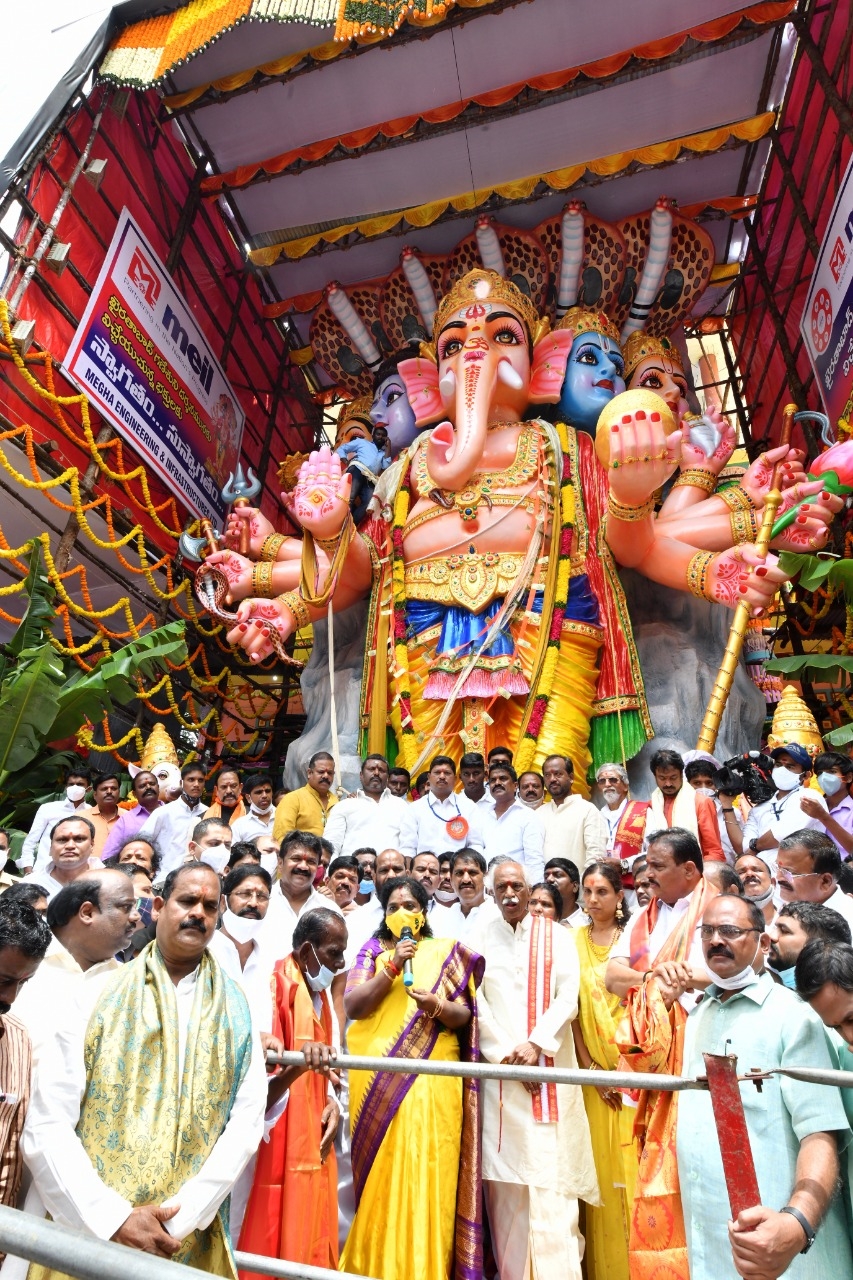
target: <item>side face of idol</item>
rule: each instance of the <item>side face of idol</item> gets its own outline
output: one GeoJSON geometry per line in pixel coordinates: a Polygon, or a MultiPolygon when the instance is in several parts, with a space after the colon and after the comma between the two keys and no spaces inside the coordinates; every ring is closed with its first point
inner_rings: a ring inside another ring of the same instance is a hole
{"type": "Polygon", "coordinates": [[[687,380],[680,368],[674,361],[662,356],[654,355],[646,358],[639,363],[631,375],[629,384],[630,389],[641,388],[651,391],[658,395],[665,401],[679,422],[689,410],[687,399],[687,380]]]}
{"type": "Polygon", "coordinates": [[[558,406],[558,419],[593,435],[601,411],[615,396],[625,391],[624,360],[617,344],[607,336],[592,332],[579,335],[572,344],[558,406]]]}
{"type": "Polygon", "coordinates": [[[374,425],[384,427],[387,431],[392,455],[395,456],[414,442],[420,432],[415,422],[415,415],[409,402],[405,385],[401,377],[395,372],[381,382],[374,395],[370,411],[370,417],[374,425]]]}

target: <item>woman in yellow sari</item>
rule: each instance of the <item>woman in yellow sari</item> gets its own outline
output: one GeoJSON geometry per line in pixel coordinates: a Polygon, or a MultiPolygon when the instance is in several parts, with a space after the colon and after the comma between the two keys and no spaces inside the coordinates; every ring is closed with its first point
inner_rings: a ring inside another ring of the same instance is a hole
{"type": "MultiPolygon", "coordinates": [[[[586,1269],[589,1280],[629,1280],[628,1243],[631,1211],[639,1159],[633,1134],[634,1108],[627,1106],[617,1089],[584,1087],[583,1091],[602,1202],[601,1207],[585,1206],[586,1269]]],[[[590,924],[570,930],[580,959],[579,1013],[573,1027],[579,1067],[614,1070],[620,1053],[615,1044],[617,1029],[624,1013],[619,998],[610,994],[605,988],[605,973],[610,953],[628,918],[618,864],[608,860],[590,864],[583,872],[584,908],[590,918],[590,924]]]]}
{"type": "MultiPolygon", "coordinates": [[[[478,1082],[418,1075],[351,1072],[352,1163],[357,1212],[340,1262],[341,1270],[392,1280],[409,1280],[414,1273],[435,1280],[482,1280],[478,1082]]],[[[379,896],[386,917],[374,936],[362,948],[348,978],[344,1009],[352,1021],[347,1034],[348,1051],[357,1055],[408,1057],[450,1061],[477,1058],[475,992],[483,976],[484,960],[458,942],[432,938],[427,919],[428,897],[419,882],[403,876],[386,881],[379,896]],[[411,960],[414,985],[404,985],[402,968],[411,960]]]]}

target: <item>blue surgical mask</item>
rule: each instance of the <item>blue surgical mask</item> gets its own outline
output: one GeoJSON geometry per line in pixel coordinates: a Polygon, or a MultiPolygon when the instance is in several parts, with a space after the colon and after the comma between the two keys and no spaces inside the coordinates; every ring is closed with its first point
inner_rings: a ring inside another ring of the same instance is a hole
{"type": "Polygon", "coordinates": [[[789,989],[796,991],[796,966],[791,966],[790,968],[780,971],[776,971],[783,985],[789,989]]]}
{"type": "Polygon", "coordinates": [[[374,884],[372,880],[363,878],[359,882],[359,894],[364,895],[372,895],[374,888],[374,884]]]}
{"type": "Polygon", "coordinates": [[[319,966],[319,972],[315,975],[305,972],[306,981],[311,989],[316,992],[322,992],[330,987],[335,976],[334,972],[320,962],[315,949],[312,944],[312,951],[319,966]]]}
{"type": "Polygon", "coordinates": [[[833,773],[824,772],[818,775],[818,783],[825,795],[832,796],[836,794],[843,786],[843,779],[833,773]]]}

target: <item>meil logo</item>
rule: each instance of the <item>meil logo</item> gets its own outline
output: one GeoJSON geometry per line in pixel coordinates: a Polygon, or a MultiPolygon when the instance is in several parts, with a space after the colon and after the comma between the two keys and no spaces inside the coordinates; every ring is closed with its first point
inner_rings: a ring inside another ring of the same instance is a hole
{"type": "Polygon", "coordinates": [[[160,291],[161,286],[159,277],[138,248],[133,253],[127,273],[127,279],[153,309],[155,307],[160,291]]]}

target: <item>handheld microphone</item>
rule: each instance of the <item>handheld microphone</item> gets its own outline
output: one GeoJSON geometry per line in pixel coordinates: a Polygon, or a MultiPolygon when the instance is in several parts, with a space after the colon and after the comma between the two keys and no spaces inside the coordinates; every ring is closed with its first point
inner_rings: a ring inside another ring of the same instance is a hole
{"type": "MultiPolygon", "coordinates": [[[[403,983],[406,988],[412,987],[414,983],[414,979],[411,960],[407,959],[404,963],[403,968],[403,983]]],[[[410,928],[406,926],[401,931],[400,937],[401,941],[414,940],[414,936],[410,928]]]]}

